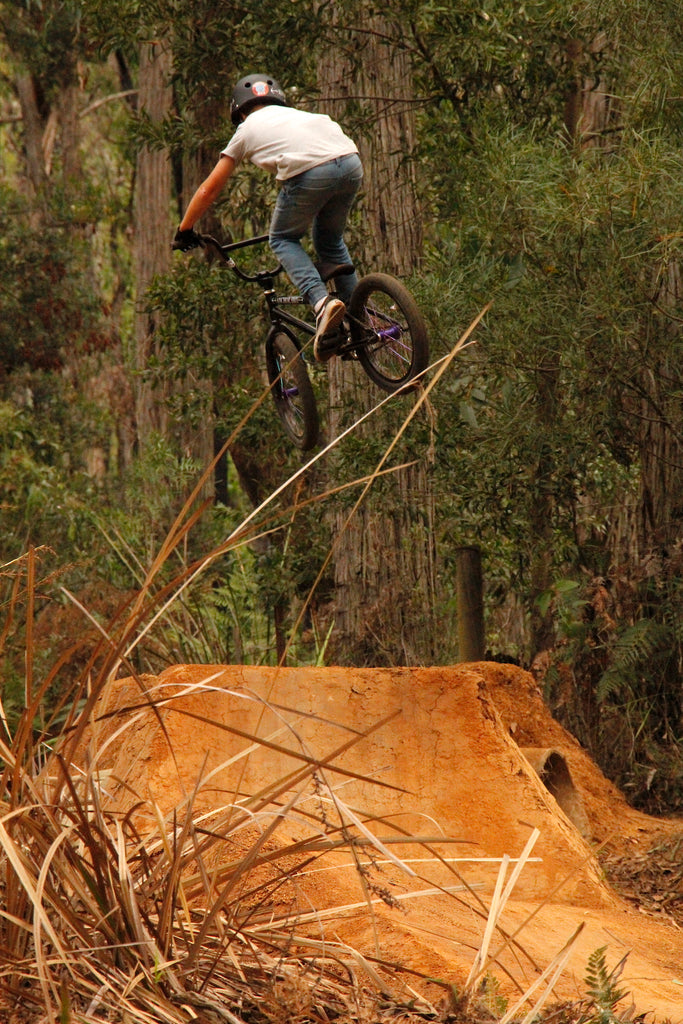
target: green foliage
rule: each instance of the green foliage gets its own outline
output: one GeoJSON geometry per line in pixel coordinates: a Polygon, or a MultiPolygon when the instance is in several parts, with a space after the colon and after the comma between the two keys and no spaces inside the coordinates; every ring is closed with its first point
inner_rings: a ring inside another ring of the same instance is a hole
{"type": "Polygon", "coordinates": [[[60,435],[58,417],[65,412],[51,399],[50,388],[40,388],[40,381],[33,378],[31,395],[34,401],[45,400],[55,417],[50,425],[48,415],[42,421],[27,408],[18,408],[10,402],[0,403],[0,504],[2,508],[4,528],[0,550],[0,559],[8,561],[22,553],[28,544],[50,544],[56,548],[63,547],[70,551],[70,560],[83,558],[90,549],[90,529],[86,504],[96,500],[96,488],[83,471],[69,466],[69,459],[74,453],[74,439],[68,437],[68,423],[65,432],[60,435]]]}
{"type": "MultiPolygon", "coordinates": [[[[92,512],[121,564],[136,568],[122,578],[114,577],[118,585],[128,587],[141,582],[145,571],[151,565],[164,537],[170,529],[201,470],[194,459],[181,455],[168,438],[154,434],[149,440],[144,451],[118,483],[119,503],[92,512]],[[114,544],[111,539],[115,536],[120,538],[121,545],[114,544]]],[[[185,551],[189,559],[196,553],[192,546],[185,551]]],[[[205,538],[197,538],[196,542],[199,546],[205,538]]]]}
{"type": "MultiPolygon", "coordinates": [[[[433,288],[422,289],[423,303],[433,308],[435,348],[449,346],[486,298],[495,297],[494,306],[473,346],[460,359],[460,374],[438,398],[443,425],[437,457],[448,459],[448,473],[456,466],[461,511],[476,499],[477,533],[490,519],[496,531],[511,532],[507,511],[514,508],[520,535],[514,540],[528,548],[538,542],[529,529],[533,510],[543,501],[548,507],[554,574],[597,554],[586,550],[581,538],[609,525],[608,513],[598,522],[585,520],[586,511],[609,507],[603,495],[617,492],[624,468],[637,458],[641,422],[632,415],[645,364],[654,368],[679,344],[668,329],[666,315],[652,317],[652,299],[643,282],[659,279],[674,254],[658,240],[674,234],[682,197],[671,165],[663,185],[652,169],[678,160],[659,139],[633,137],[607,162],[569,160],[562,144],[544,136],[537,125],[500,131],[483,124],[468,157],[451,165],[457,179],[459,226],[442,228],[432,250],[433,288]]],[[[652,413],[659,399],[652,394],[652,413]]]]}
{"type": "Polygon", "coordinates": [[[91,32],[103,53],[115,48],[127,53],[132,62],[135,58],[134,43],[149,37],[151,30],[172,43],[175,108],[172,115],[154,126],[141,110],[131,126],[137,141],[161,147],[166,146],[178,156],[199,151],[218,153],[225,145],[233,129],[229,121],[230,100],[235,82],[254,66],[273,70],[286,89],[300,90],[305,97],[315,80],[316,70],[315,52],[309,43],[316,33],[320,12],[303,0],[290,0],[289,4],[272,7],[244,4],[219,4],[212,0],[181,0],[170,5],[164,0],[143,5],[137,0],[84,0],[84,10],[91,32]],[[282,59],[282,39],[287,39],[287,59],[282,59]]]}
{"type": "Polygon", "coordinates": [[[638,675],[647,667],[651,672],[654,660],[662,651],[670,652],[681,646],[682,636],[675,636],[667,625],[651,619],[641,619],[632,626],[628,627],[615,638],[613,646],[613,656],[610,666],[602,676],[596,689],[597,700],[601,703],[630,683],[632,689],[638,675]]]}
{"type": "Polygon", "coordinates": [[[500,992],[500,984],[497,978],[490,974],[487,974],[481,984],[481,989],[477,1001],[482,1008],[495,1019],[499,1019],[504,1015],[508,1005],[508,1000],[500,992]]]}
{"type": "Polygon", "coordinates": [[[208,265],[201,256],[192,258],[175,258],[172,272],[155,283],[148,293],[148,302],[153,309],[163,310],[165,316],[160,326],[161,334],[162,365],[154,361],[148,367],[150,374],[162,373],[167,377],[182,376],[190,362],[198,380],[203,377],[217,382],[232,375],[248,357],[257,337],[264,337],[265,324],[258,316],[258,290],[238,288],[236,278],[220,264],[208,265]],[[255,329],[250,330],[249,325],[255,321],[255,329]]]}
{"type": "Polygon", "coordinates": [[[610,579],[596,578],[586,581],[559,581],[551,593],[559,630],[555,664],[547,676],[546,696],[560,721],[588,748],[607,774],[628,794],[633,804],[651,812],[675,811],[683,805],[682,776],[680,657],[682,649],[680,555],[673,553],[660,563],[652,560],[612,575],[610,579]]]}
{"type": "Polygon", "coordinates": [[[586,971],[585,980],[588,995],[594,1003],[594,1012],[590,1018],[590,1024],[618,1024],[620,1018],[615,1011],[618,1003],[626,994],[626,990],[618,988],[618,981],[623,971],[627,957],[622,958],[611,970],[607,969],[606,954],[607,947],[603,946],[592,953],[589,958],[586,971]]]}
{"type": "Polygon", "coordinates": [[[101,332],[99,310],[83,276],[84,246],[67,227],[54,224],[46,231],[43,226],[35,229],[28,224],[28,203],[5,185],[0,190],[0,208],[6,226],[0,239],[0,289],[3,301],[3,315],[0,321],[0,375],[6,375],[22,365],[37,369],[56,369],[63,365],[65,348],[68,338],[70,347],[93,351],[107,346],[109,339],[101,332]]]}
{"type": "Polygon", "coordinates": [[[0,31],[7,41],[10,49],[27,67],[37,77],[48,84],[45,99],[52,99],[58,89],[73,83],[76,77],[76,56],[82,55],[85,40],[80,31],[81,25],[82,0],[6,0],[0,4],[0,31]]]}

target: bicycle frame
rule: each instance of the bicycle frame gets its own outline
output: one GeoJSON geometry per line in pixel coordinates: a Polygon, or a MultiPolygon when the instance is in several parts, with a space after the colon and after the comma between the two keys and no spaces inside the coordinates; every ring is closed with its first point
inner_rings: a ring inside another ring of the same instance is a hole
{"type": "MultiPolygon", "coordinates": [[[[343,359],[358,359],[369,376],[385,390],[393,390],[408,383],[401,375],[396,376],[392,367],[390,374],[379,364],[375,354],[384,351],[402,358],[401,352],[393,347],[395,343],[399,346],[408,329],[405,323],[398,323],[390,308],[384,310],[373,302],[356,315],[352,299],[336,338],[335,355],[343,359]]],[[[307,304],[300,295],[278,295],[275,289],[275,279],[284,269],[280,263],[273,269],[247,273],[238,266],[231,254],[241,249],[268,242],[269,235],[260,235],[253,238],[222,244],[210,236],[202,236],[202,244],[215,253],[242,280],[259,284],[263,291],[271,327],[266,343],[269,347],[279,331],[285,333],[301,353],[303,347],[301,337],[312,337],[316,334],[313,324],[291,313],[287,307],[307,304]]],[[[426,332],[414,300],[401,284],[389,275],[371,274],[362,279],[359,288],[398,300],[399,306],[411,309],[410,320],[420,324],[418,335],[420,355],[417,372],[418,377],[428,364],[428,344],[426,332]]],[[[409,348],[411,362],[414,358],[412,335],[409,348]]],[[[334,289],[334,277],[330,289],[334,289]]]]}
{"type": "MultiPolygon", "coordinates": [[[[283,325],[287,325],[312,337],[315,333],[315,328],[312,324],[297,317],[280,307],[287,305],[303,305],[306,301],[300,296],[278,296],[273,289],[269,290],[263,288],[272,329],[275,330],[283,325]]],[[[296,343],[300,344],[294,333],[287,331],[296,343]]]]}
{"type": "MultiPolygon", "coordinates": [[[[287,306],[307,305],[306,300],[298,295],[279,295],[275,289],[275,278],[285,270],[281,264],[270,270],[257,271],[253,274],[248,274],[240,268],[230,254],[237,250],[268,242],[269,235],[260,235],[253,238],[222,244],[210,236],[202,236],[202,242],[209,251],[213,252],[242,280],[259,284],[263,291],[271,327],[268,340],[280,329],[284,329],[300,351],[303,347],[298,333],[311,337],[315,336],[315,325],[296,316],[288,311],[287,306]]],[[[349,330],[342,328],[340,342],[336,353],[342,358],[354,357],[357,349],[364,342],[359,338],[352,339],[349,330]]],[[[368,335],[368,339],[385,341],[393,339],[395,329],[392,325],[386,332],[378,332],[368,335]]]]}

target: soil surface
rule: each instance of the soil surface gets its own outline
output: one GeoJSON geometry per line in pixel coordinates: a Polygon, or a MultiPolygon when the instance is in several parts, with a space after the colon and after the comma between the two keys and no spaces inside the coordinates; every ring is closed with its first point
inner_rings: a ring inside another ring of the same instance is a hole
{"type": "Polygon", "coordinates": [[[296,880],[301,905],[320,911],[338,908],[329,918],[329,934],[368,955],[416,971],[411,985],[431,999],[437,991],[421,975],[462,986],[480,946],[502,858],[511,857],[507,878],[536,828],[540,834],[500,917],[503,931],[516,937],[512,953],[496,931],[490,952],[500,951],[490,969],[508,999],[533,982],[579,926],[583,926],[554,993],[557,1000],[582,998],[588,957],[604,946],[608,968],[629,954],[619,984],[645,1019],[683,1024],[683,820],[657,820],[631,809],[572,737],[551,717],[532,676],[515,666],[479,663],[465,666],[423,669],[269,668],[238,666],[175,666],[157,677],[115,682],[104,700],[91,743],[108,775],[112,804],[122,809],[147,800],[136,812],[141,827],[154,827],[152,800],[164,814],[180,813],[190,798],[198,814],[258,792],[313,759],[321,763],[318,773],[340,801],[386,842],[384,851],[411,863],[414,877],[403,872],[390,857],[375,853],[369,863],[370,892],[376,895],[370,910],[349,854],[330,851],[296,880]],[[418,895],[436,885],[460,891],[433,895],[418,895]],[[406,834],[422,838],[423,846],[399,840],[406,834]],[[127,721],[135,724],[106,742],[127,721]]]}

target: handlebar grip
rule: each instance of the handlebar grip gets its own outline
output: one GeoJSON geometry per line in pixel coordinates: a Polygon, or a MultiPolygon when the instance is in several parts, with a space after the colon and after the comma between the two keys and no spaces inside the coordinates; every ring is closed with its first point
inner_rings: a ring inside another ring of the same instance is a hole
{"type": "Polygon", "coordinates": [[[187,252],[194,248],[203,245],[202,236],[197,233],[192,229],[181,230],[179,228],[175,236],[171,246],[172,250],[187,252]]]}

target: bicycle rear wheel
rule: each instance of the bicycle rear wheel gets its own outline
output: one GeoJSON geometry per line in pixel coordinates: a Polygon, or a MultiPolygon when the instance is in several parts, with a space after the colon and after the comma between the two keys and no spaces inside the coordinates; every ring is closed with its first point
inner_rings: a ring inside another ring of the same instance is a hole
{"type": "Polygon", "coordinates": [[[414,298],[400,281],[388,274],[377,273],[363,277],[353,292],[349,307],[351,331],[358,359],[368,376],[382,389],[392,392],[406,385],[429,366],[429,343],[425,325],[414,298]]]}
{"type": "Polygon", "coordinates": [[[319,420],[317,407],[312,387],[302,355],[294,341],[286,333],[277,333],[268,338],[266,346],[267,371],[275,406],[285,431],[292,442],[301,450],[309,450],[316,444],[319,433],[319,420]]]}

